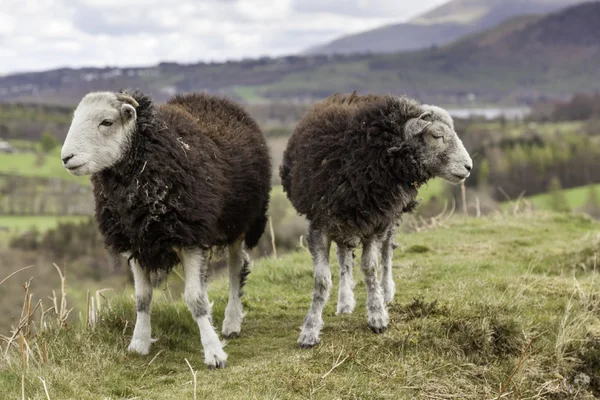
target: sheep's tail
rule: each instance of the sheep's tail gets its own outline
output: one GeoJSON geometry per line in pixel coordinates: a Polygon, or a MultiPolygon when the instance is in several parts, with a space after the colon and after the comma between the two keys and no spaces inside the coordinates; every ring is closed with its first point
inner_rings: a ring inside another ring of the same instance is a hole
{"type": "Polygon", "coordinates": [[[290,201],[292,197],[291,188],[291,163],[288,156],[288,152],[287,149],[284,153],[283,161],[280,167],[280,174],[281,182],[284,191],[290,201]]]}
{"type": "Polygon", "coordinates": [[[251,249],[257,246],[259,241],[265,230],[268,220],[267,215],[268,201],[266,201],[260,216],[256,218],[247,231],[245,235],[245,243],[247,248],[251,249]]]}

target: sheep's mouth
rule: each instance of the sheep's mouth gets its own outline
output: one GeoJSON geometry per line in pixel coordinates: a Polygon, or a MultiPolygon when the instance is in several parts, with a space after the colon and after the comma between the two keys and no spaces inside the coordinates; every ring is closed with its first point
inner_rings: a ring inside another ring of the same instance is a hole
{"type": "Polygon", "coordinates": [[[84,163],[76,166],[71,166],[67,167],[67,170],[70,172],[76,171],[77,170],[83,166],[87,164],[88,163],[84,163]]]}
{"type": "Polygon", "coordinates": [[[466,180],[466,179],[469,175],[470,174],[459,175],[461,174],[452,174],[458,181],[462,181],[466,180]]]}
{"type": "Polygon", "coordinates": [[[446,175],[442,175],[443,178],[447,181],[453,184],[458,184],[463,182],[468,178],[470,174],[459,174],[451,173],[446,175]]]}
{"type": "Polygon", "coordinates": [[[74,166],[70,166],[66,167],[67,171],[71,174],[76,175],[81,172],[82,166],[83,168],[86,164],[87,166],[87,162],[74,166]]]}

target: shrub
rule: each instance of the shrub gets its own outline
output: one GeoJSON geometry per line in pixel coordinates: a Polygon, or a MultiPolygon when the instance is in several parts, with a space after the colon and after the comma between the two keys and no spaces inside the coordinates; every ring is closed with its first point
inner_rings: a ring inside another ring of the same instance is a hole
{"type": "Polygon", "coordinates": [[[56,137],[52,134],[48,132],[44,132],[46,133],[43,133],[40,139],[40,145],[43,152],[47,154],[49,153],[57,147],[58,143],[56,137]]]}
{"type": "Polygon", "coordinates": [[[562,186],[559,179],[557,177],[553,177],[549,185],[548,190],[550,194],[550,198],[549,202],[552,210],[560,212],[566,212],[571,211],[567,198],[562,190],[562,186]]]}

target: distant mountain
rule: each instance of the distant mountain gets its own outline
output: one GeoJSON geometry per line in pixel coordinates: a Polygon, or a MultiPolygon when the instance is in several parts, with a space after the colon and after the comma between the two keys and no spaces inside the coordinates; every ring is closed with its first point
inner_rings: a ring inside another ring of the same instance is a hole
{"type": "Polygon", "coordinates": [[[578,91],[587,92],[600,91],[600,2],[579,4],[545,16],[521,16],[506,21],[487,31],[471,34],[449,45],[414,52],[374,55],[367,60],[350,63],[339,63],[320,68],[310,75],[298,73],[286,76],[283,82],[262,89],[267,96],[277,98],[286,96],[293,90],[298,97],[322,97],[331,92],[357,90],[364,92],[372,92],[406,94],[428,101],[445,104],[467,103],[473,99],[487,103],[513,103],[526,104],[548,97],[562,98],[578,91]]]}
{"type": "Polygon", "coordinates": [[[58,104],[73,104],[78,102],[85,93],[96,90],[116,90],[122,88],[138,88],[152,94],[156,100],[163,101],[178,92],[201,91],[224,94],[234,97],[246,97],[248,93],[242,89],[246,87],[276,83],[287,75],[299,72],[308,72],[332,62],[342,62],[367,58],[363,56],[337,56],[333,57],[316,55],[318,56],[293,56],[274,58],[249,59],[237,62],[184,64],[172,63],[163,63],[149,67],[116,67],[71,69],[67,68],[48,71],[16,74],[0,77],[0,101],[40,102],[58,104]]]}
{"type": "Polygon", "coordinates": [[[120,88],[139,88],[151,94],[158,101],[163,101],[175,93],[203,90],[253,102],[274,100],[311,101],[334,93],[350,91],[405,94],[438,104],[495,103],[527,104],[546,98],[564,98],[577,91],[588,92],[600,90],[600,1],[575,6],[544,16],[521,16],[510,19],[488,30],[470,34],[451,44],[418,51],[388,54],[316,55],[256,59],[237,62],[188,64],[164,63],[149,68],[109,68],[65,69],[0,77],[0,101],[19,101],[76,104],[85,93],[94,90],[116,90],[120,88]]]}
{"type": "Polygon", "coordinates": [[[448,44],[465,35],[490,28],[505,20],[515,16],[533,14],[545,14],[565,7],[584,2],[586,0],[452,0],[406,23],[390,25],[364,32],[343,37],[326,44],[309,49],[306,54],[338,54],[361,53],[389,53],[421,49],[448,44]]]}

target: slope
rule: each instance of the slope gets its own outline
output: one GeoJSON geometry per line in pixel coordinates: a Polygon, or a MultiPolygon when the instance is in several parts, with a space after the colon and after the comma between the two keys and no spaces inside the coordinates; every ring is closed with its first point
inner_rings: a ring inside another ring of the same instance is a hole
{"type": "MultiPolygon", "coordinates": [[[[385,335],[373,335],[366,326],[364,284],[357,271],[357,309],[353,315],[335,316],[336,285],[325,311],[322,344],[311,350],[300,350],[296,344],[299,327],[310,302],[312,275],[309,256],[305,250],[281,258],[255,262],[245,290],[246,317],[240,338],[228,342],[228,368],[212,371],[205,369],[197,328],[179,295],[180,280],[173,275],[168,288],[157,290],[152,314],[153,334],[157,339],[148,358],[125,353],[135,317],[131,290],[102,305],[99,322],[91,329],[73,320],[62,329],[54,325],[48,312],[45,322],[52,326],[35,339],[3,345],[0,352],[0,392],[7,398],[47,398],[57,399],[138,398],[174,399],[195,398],[216,399],[268,398],[287,399],[325,398],[416,399],[447,398],[478,399],[501,398],[568,399],[577,391],[577,399],[592,399],[600,393],[598,297],[594,294],[599,276],[593,264],[593,253],[598,251],[598,223],[577,216],[541,213],[473,219],[455,218],[438,230],[400,235],[394,261],[394,274],[399,289],[390,311],[391,325],[385,335]],[[187,363],[197,372],[197,386],[187,363]]],[[[212,284],[211,298],[214,302],[214,324],[221,325],[228,289],[224,279],[212,284]]],[[[6,283],[15,284],[16,276],[6,283]]]]}
{"type": "Polygon", "coordinates": [[[488,29],[509,18],[521,15],[534,14],[545,14],[569,6],[583,2],[583,0],[452,0],[406,23],[390,25],[368,31],[342,37],[324,45],[314,47],[308,50],[307,54],[387,53],[422,49],[434,46],[440,46],[450,43],[464,35],[488,29]]]}
{"type": "Polygon", "coordinates": [[[600,61],[600,2],[581,4],[544,17],[528,16],[513,18],[487,31],[473,34],[447,46],[414,52],[372,56],[365,60],[322,66],[309,73],[288,74],[281,82],[264,88],[263,94],[268,97],[283,97],[292,92],[298,95],[319,97],[331,92],[352,90],[386,92],[416,96],[426,101],[449,104],[464,102],[473,95],[486,103],[530,103],[545,96],[566,96],[577,91],[594,91],[600,89],[600,70],[596,67],[600,61]]]}

